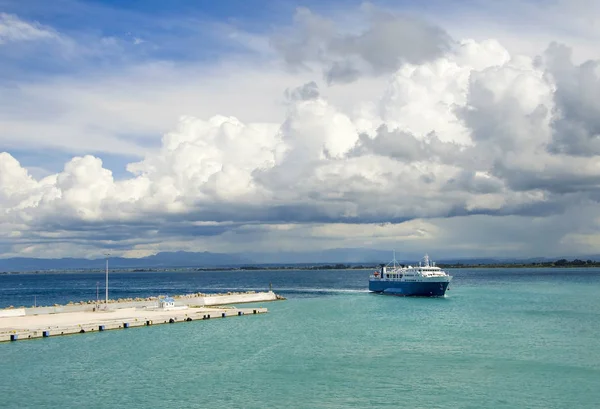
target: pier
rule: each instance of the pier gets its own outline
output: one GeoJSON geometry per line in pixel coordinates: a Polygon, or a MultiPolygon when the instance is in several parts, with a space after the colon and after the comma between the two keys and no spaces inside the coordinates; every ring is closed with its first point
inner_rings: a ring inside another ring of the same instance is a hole
{"type": "Polygon", "coordinates": [[[163,324],[186,323],[192,321],[253,315],[268,313],[267,308],[241,308],[225,305],[251,302],[272,301],[282,298],[269,291],[264,293],[246,293],[211,295],[206,297],[192,296],[178,296],[174,298],[164,298],[151,301],[136,301],[104,304],[99,308],[92,304],[29,308],[9,309],[0,310],[0,342],[51,337],[63,335],[80,334],[163,324]]]}

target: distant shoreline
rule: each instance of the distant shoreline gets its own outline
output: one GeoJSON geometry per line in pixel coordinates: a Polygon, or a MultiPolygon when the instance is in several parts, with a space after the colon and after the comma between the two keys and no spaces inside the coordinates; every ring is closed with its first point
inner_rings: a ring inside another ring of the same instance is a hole
{"type": "Polygon", "coordinates": [[[436,264],[441,268],[447,269],[466,268],[589,268],[600,267],[600,261],[585,260],[587,261],[577,259],[570,261],[563,259],[549,262],[514,263],[472,264],[454,263],[456,264],[442,263],[436,264]]]}
{"type": "MultiPolygon", "coordinates": [[[[338,264],[325,264],[308,266],[306,265],[291,265],[261,266],[251,265],[235,267],[152,267],[130,268],[110,268],[110,273],[123,273],[132,272],[136,273],[157,272],[219,272],[238,271],[242,272],[247,271],[288,271],[292,270],[301,271],[351,270],[371,270],[380,268],[378,264],[368,265],[364,264],[355,264],[357,265],[337,263],[338,264]]],[[[583,261],[578,259],[571,261],[564,259],[551,262],[513,263],[479,264],[457,263],[438,263],[437,266],[444,269],[490,269],[509,268],[513,269],[532,268],[596,268],[600,267],[600,262],[589,260],[583,261]]],[[[97,268],[83,269],[73,269],[56,269],[0,272],[0,275],[23,274],[68,273],[102,273],[106,270],[97,268]]]]}

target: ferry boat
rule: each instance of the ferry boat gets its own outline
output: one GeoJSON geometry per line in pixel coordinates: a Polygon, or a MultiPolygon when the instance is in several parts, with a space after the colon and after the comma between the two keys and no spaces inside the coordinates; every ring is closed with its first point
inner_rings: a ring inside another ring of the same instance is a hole
{"type": "Polygon", "coordinates": [[[402,266],[397,263],[394,253],[393,261],[385,265],[381,264],[381,269],[373,273],[369,278],[369,290],[373,292],[401,296],[413,296],[440,297],[444,296],[452,278],[443,270],[435,265],[435,262],[431,262],[427,253],[423,258],[424,262],[419,262],[419,266],[402,266]]]}

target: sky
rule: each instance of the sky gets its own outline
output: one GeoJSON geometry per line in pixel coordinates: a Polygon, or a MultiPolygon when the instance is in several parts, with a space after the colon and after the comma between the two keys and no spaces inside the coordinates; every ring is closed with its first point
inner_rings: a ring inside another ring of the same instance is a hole
{"type": "Polygon", "coordinates": [[[114,256],[139,257],[166,251],[255,252],[310,251],[341,248],[395,249],[397,255],[428,253],[434,257],[531,257],[600,254],[600,49],[600,2],[589,0],[340,1],[218,1],[0,0],[0,257],[100,257],[108,251],[114,256]]]}

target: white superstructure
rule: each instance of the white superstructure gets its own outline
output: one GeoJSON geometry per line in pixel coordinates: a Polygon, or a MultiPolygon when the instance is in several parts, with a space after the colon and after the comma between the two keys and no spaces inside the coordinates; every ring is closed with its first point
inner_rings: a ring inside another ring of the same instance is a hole
{"type": "Polygon", "coordinates": [[[380,270],[373,273],[370,277],[370,279],[385,281],[421,282],[451,282],[452,276],[448,275],[444,270],[436,266],[434,262],[430,262],[429,256],[426,253],[423,258],[424,262],[419,262],[419,266],[410,266],[402,267],[397,262],[394,255],[394,259],[380,270]]]}

